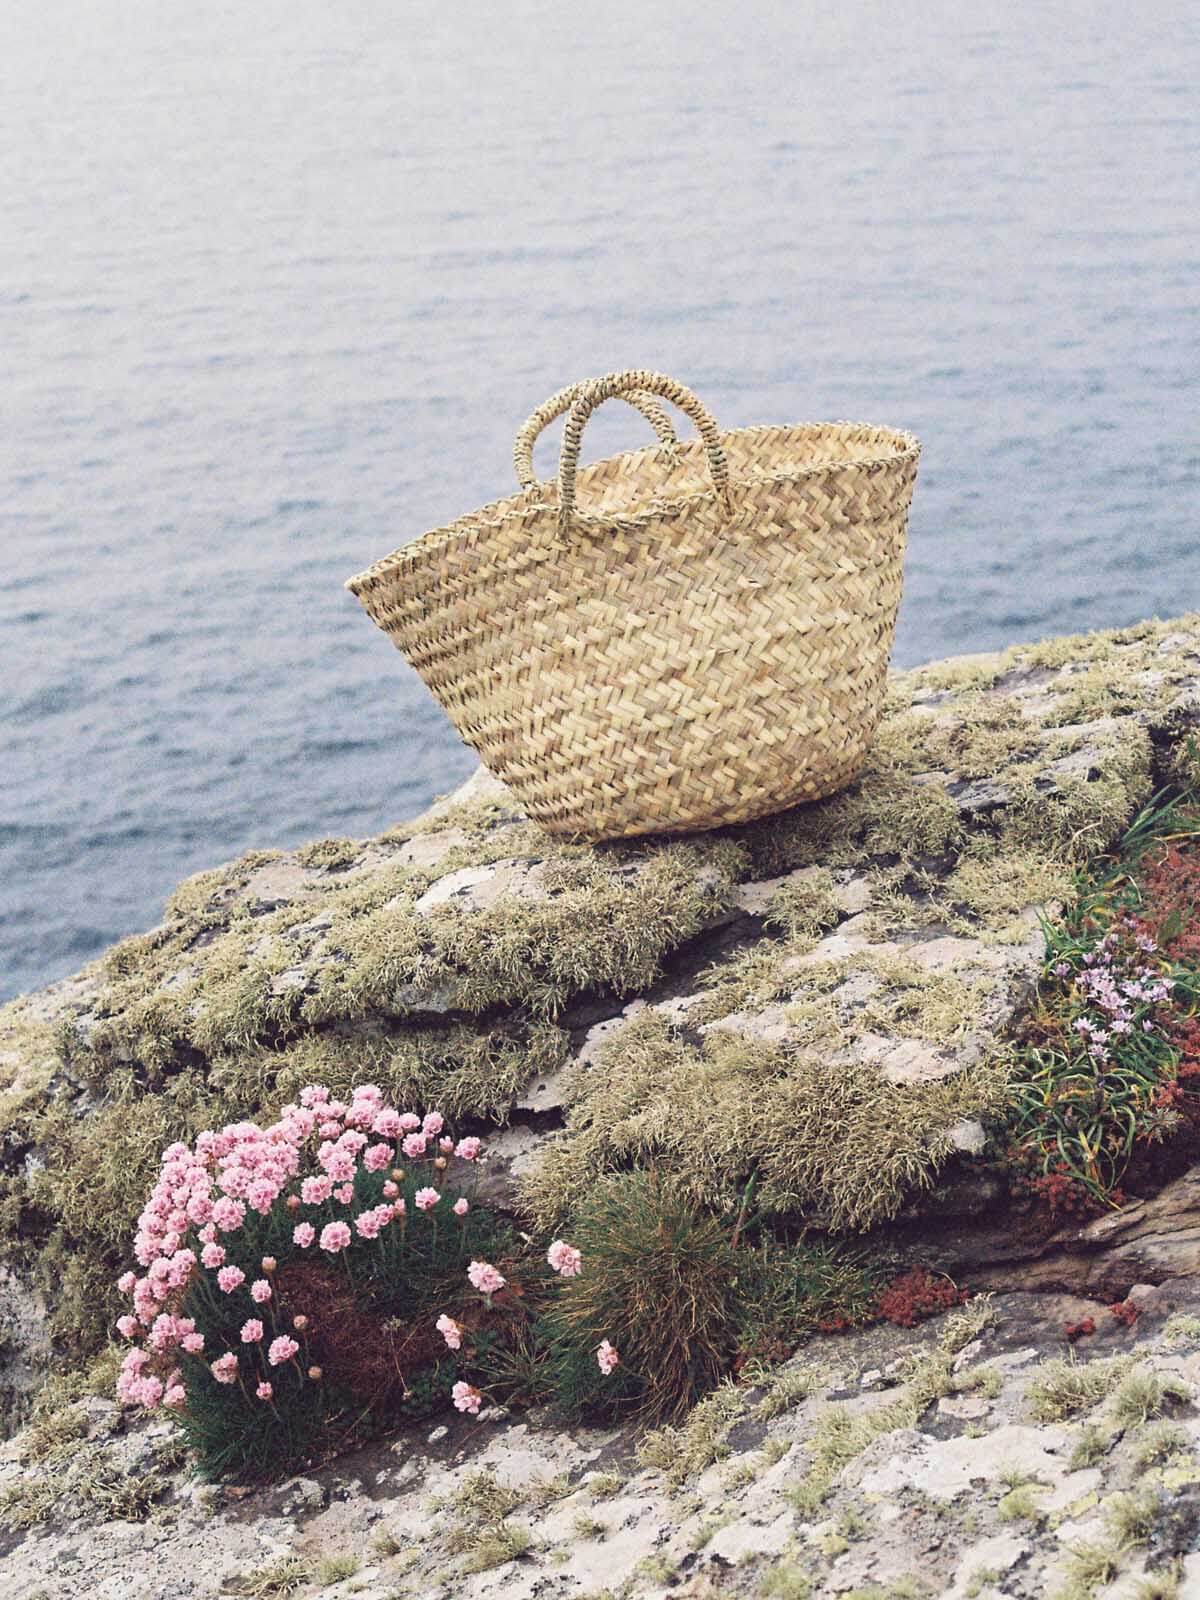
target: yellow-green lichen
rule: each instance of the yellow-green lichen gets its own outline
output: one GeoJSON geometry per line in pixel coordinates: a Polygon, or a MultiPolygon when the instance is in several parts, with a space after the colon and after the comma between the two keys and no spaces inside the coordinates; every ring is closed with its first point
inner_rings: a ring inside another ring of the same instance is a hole
{"type": "Polygon", "coordinates": [[[893,1085],[872,1064],[851,1060],[836,1063],[814,1049],[771,1045],[715,1029],[698,1050],[656,1012],[636,1017],[577,1079],[577,1098],[569,1113],[565,1138],[552,1145],[524,1184],[523,1198],[538,1222],[550,1227],[580,1200],[599,1174],[635,1163],[671,1171],[694,1198],[727,1211],[739,1204],[739,1182],[758,1172],[757,1202],[765,1213],[798,1212],[837,1228],[865,1229],[896,1212],[909,1194],[929,1185],[952,1148],[948,1133],[955,1123],[993,1111],[1003,1100],[1003,1077],[989,1066],[968,1069],[941,1082],[893,1085]]]}
{"type": "Polygon", "coordinates": [[[819,1513],[840,1473],[878,1437],[915,1425],[929,1405],[952,1390],[954,1357],[988,1325],[994,1315],[988,1297],[981,1297],[962,1310],[945,1317],[936,1344],[911,1358],[902,1388],[893,1397],[865,1412],[841,1403],[830,1405],[818,1413],[806,1444],[810,1464],[805,1475],[787,1496],[799,1513],[809,1519],[819,1513]]]}
{"type": "Polygon", "coordinates": [[[120,1458],[119,1441],[104,1433],[90,1439],[86,1416],[73,1404],[81,1395],[111,1386],[115,1376],[115,1363],[106,1356],[87,1372],[52,1378],[35,1403],[32,1425],[20,1437],[21,1474],[0,1490],[0,1526],[19,1531],[85,1512],[102,1521],[144,1519],[170,1487],[170,1473],[180,1465],[183,1454],[178,1438],[161,1439],[151,1448],[145,1471],[132,1472],[120,1458]]]}
{"type": "Polygon", "coordinates": [[[975,692],[960,694],[942,714],[930,716],[923,744],[930,765],[953,773],[964,780],[991,777],[1014,763],[1017,758],[1027,758],[1035,752],[1039,742],[1040,724],[1024,714],[1019,704],[1006,697],[975,692]]]}
{"type": "Polygon", "coordinates": [[[1085,1362],[1056,1357],[1040,1364],[1026,1390],[1026,1400],[1034,1420],[1045,1423],[1060,1422],[1082,1415],[1098,1406],[1127,1375],[1133,1365],[1131,1357],[1119,1356],[1085,1362]]]}
{"type": "Polygon", "coordinates": [[[790,879],[774,894],[769,905],[766,921],[767,927],[780,929],[792,940],[812,939],[837,922],[840,917],[832,875],[826,869],[816,869],[810,873],[790,879]]]}
{"type": "Polygon", "coordinates": [[[1020,852],[1037,851],[1053,862],[1076,863],[1110,848],[1150,795],[1152,787],[1150,740],[1144,729],[1130,721],[1118,725],[1119,735],[1106,742],[1102,768],[1059,770],[1028,764],[1005,774],[1008,799],[1001,833],[1006,847],[1020,852]]]}
{"type": "Polygon", "coordinates": [[[669,1485],[676,1487],[730,1453],[726,1437],[733,1424],[742,1414],[745,1403],[744,1395],[732,1383],[723,1383],[695,1405],[682,1426],[667,1426],[653,1431],[645,1436],[638,1447],[638,1460],[642,1466],[661,1472],[669,1485]]]}

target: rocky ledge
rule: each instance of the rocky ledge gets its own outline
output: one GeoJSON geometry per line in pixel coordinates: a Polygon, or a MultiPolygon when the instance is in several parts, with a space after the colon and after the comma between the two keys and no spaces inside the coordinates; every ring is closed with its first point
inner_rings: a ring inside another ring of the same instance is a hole
{"type": "Polygon", "coordinates": [[[86,1397],[16,1437],[0,1456],[8,1528],[0,1531],[5,1600],[58,1600],[87,1591],[99,1600],[196,1600],[235,1595],[371,1600],[627,1600],[843,1597],[847,1600],[1150,1599],[1200,1592],[1200,1295],[1194,1282],[1138,1287],[1120,1319],[1071,1297],[1014,1293],[976,1300],[912,1333],[890,1326],[817,1341],[767,1375],[716,1389],[681,1426],[640,1435],[597,1429],[557,1430],[536,1416],[427,1424],[268,1490],[250,1492],[196,1483],[180,1460],[171,1423],[130,1423],[109,1398],[86,1397]],[[1092,1314],[1097,1324],[1086,1363],[1063,1359],[1063,1326],[1092,1314]]]}
{"type": "MultiPolygon", "coordinates": [[[[56,1594],[87,1580],[99,1593],[207,1595],[237,1574],[245,1594],[310,1591],[341,1534],[362,1563],[340,1591],[376,1594],[645,1592],[803,1594],[811,1549],[829,1548],[812,1592],[901,1592],[884,1558],[903,1528],[918,1526],[883,1458],[910,1463],[914,1495],[976,1504],[968,1461],[948,1494],[924,1482],[950,1434],[1017,1429],[977,1452],[998,1468],[1037,1423],[1020,1411],[1021,1372],[1056,1343],[1066,1313],[1055,1295],[1186,1297],[1200,1257],[1200,1176],[1168,1168],[1122,1209],[1088,1223],[1036,1229],[1015,1225],[988,1139],[1004,1097],[1008,1054],[1043,967],[1042,918],[1070,893],[1074,866],[1113,843],[1160,785],[1200,779],[1200,617],[944,662],[895,677],[867,770],[843,795],[762,822],[695,838],[589,848],[547,838],[485,773],[417,820],[368,841],[325,840],[292,852],[259,852],[183,883],[158,927],[119,945],[75,977],[0,1009],[0,1380],[8,1413],[19,1421],[49,1370],[78,1370],[103,1347],[114,1309],[112,1286],[160,1148],[206,1125],[271,1109],[313,1078],[341,1089],[378,1080],[395,1102],[434,1106],[489,1141],[485,1183],[492,1199],[541,1229],[557,1226],[600,1173],[651,1161],[716,1210],[732,1210],[752,1168],[763,1215],[884,1243],[895,1259],[946,1268],[976,1291],[996,1290],[997,1395],[961,1390],[953,1334],[864,1333],[804,1350],[803,1370],[829,1371],[773,1430],[750,1389],[716,1393],[697,1427],[716,1431],[750,1474],[734,1491],[716,1458],[686,1476],[694,1511],[654,1498],[648,1478],[590,1514],[582,1482],[635,1448],[621,1435],[565,1436],[524,1421],[407,1440],[283,1493],[302,1497],[302,1527],[279,1499],[188,1487],[154,1427],[128,1428],[106,1399],[77,1399],[62,1439],[43,1418],[9,1445],[9,1468],[33,1495],[9,1494],[11,1593],[56,1594]],[[820,1465],[828,1414],[808,1401],[841,1393],[851,1421],[870,1403],[874,1369],[903,1399],[872,1479],[835,1451],[820,1508],[786,1496],[820,1465]],[[479,1527],[509,1529],[520,1505],[530,1543],[471,1578],[472,1550],[427,1538],[426,1495],[450,1496],[458,1526],[476,1515],[458,1496],[489,1471],[507,1488],[479,1527]],[[80,1526],[47,1533],[35,1505],[41,1460],[61,1464],[75,1452],[134,1498],[79,1491],[80,1526]],[[855,1534],[819,1509],[853,1487],[872,1526],[855,1534]],[[536,1470],[568,1489],[510,1497],[514,1473],[536,1470]],[[377,1522],[399,1548],[377,1562],[363,1552],[363,1531],[377,1522]],[[293,1579],[246,1576],[293,1549],[293,1579]],[[168,1550],[188,1544],[173,1588],[162,1589],[168,1550]],[[154,1504],[150,1522],[97,1521],[154,1504]]],[[[1113,1475],[1029,1492],[1046,1515],[978,1522],[990,1543],[969,1573],[927,1546],[902,1546],[934,1592],[986,1594],[993,1568],[1003,1594],[1039,1594],[1055,1518],[1118,1493],[1133,1470],[1115,1446],[1113,1475]]],[[[1117,1325],[1111,1338],[1154,1372],[1191,1375],[1177,1348],[1117,1325]]],[[[1036,1446],[1041,1474],[1072,1445],[1060,1428],[1036,1446]]],[[[1188,1444],[1163,1455],[1180,1474],[1188,1444]]],[[[1190,1397],[1174,1397],[1187,1433],[1190,1397]]]]}

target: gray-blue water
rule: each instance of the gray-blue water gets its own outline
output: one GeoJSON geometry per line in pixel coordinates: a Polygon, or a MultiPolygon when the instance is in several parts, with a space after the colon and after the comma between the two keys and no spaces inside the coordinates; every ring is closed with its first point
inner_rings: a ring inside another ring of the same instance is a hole
{"type": "MultiPolygon", "coordinates": [[[[561,382],[624,365],[658,366],[693,384],[724,425],[846,416],[912,427],[924,441],[896,657],[903,662],[1200,605],[1197,534],[1200,215],[1200,12],[1194,4],[963,0],[950,4],[691,4],[320,0],[0,0],[0,996],[66,973],[117,936],[151,924],[178,878],[248,848],[381,829],[453,786],[473,762],[399,655],[340,588],[345,576],[433,524],[509,490],[511,432],[561,382]]],[[[610,406],[588,434],[593,454],[644,441],[644,423],[610,406]]]]}

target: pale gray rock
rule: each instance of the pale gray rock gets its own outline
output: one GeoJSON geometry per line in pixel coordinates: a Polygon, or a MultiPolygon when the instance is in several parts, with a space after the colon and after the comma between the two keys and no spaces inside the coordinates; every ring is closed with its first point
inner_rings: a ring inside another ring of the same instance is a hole
{"type": "Polygon", "coordinates": [[[513,858],[475,867],[465,867],[439,878],[415,903],[417,914],[426,915],[449,904],[459,911],[479,911],[512,897],[535,901],[545,898],[544,886],[545,866],[539,863],[513,858]]]}
{"type": "Polygon", "coordinates": [[[427,869],[435,867],[452,851],[466,847],[470,842],[470,836],[461,828],[447,828],[418,834],[403,844],[397,852],[396,859],[404,865],[427,869]]]}
{"type": "MultiPolygon", "coordinates": [[[[931,1359],[952,1325],[941,1319],[912,1330],[884,1327],[812,1343],[795,1360],[809,1376],[806,1396],[763,1420],[756,1412],[759,1390],[745,1389],[708,1462],[687,1473],[638,1465],[635,1433],[504,1418],[415,1426],[276,1488],[242,1492],[196,1485],[171,1457],[163,1425],[93,1413],[114,1471],[160,1467],[163,1498],[149,1522],[106,1522],[82,1506],[9,1539],[2,1558],[5,1600],[90,1593],[128,1600],[207,1600],[256,1589],[280,1562],[308,1563],[311,1576],[299,1599],[406,1594],[426,1600],[543,1600],[608,1592],[639,1600],[671,1595],[707,1600],[757,1600],[775,1571],[807,1573],[813,1600],[879,1590],[919,1572],[931,1597],[1037,1600],[1056,1591],[1075,1543],[1104,1535],[1104,1505],[1133,1482],[1161,1505],[1150,1544],[1120,1553],[1118,1581],[1127,1586],[1158,1563],[1182,1560],[1185,1575],[1200,1564],[1185,1517],[1159,1469],[1137,1465],[1138,1431],[1117,1429],[1097,1466],[1072,1470],[1071,1455],[1085,1425],[1107,1427],[1110,1400],[1067,1422],[1038,1425],[1030,1415],[1028,1390],[1043,1362],[1060,1354],[1060,1322],[1084,1309],[1078,1300],[1001,1295],[953,1364],[964,1380],[980,1367],[995,1375],[987,1390],[946,1391],[908,1426],[896,1404],[917,1363],[931,1359]],[[531,1535],[522,1557],[470,1572],[470,1539],[495,1527],[454,1506],[457,1493],[483,1473],[518,1496],[504,1522],[531,1535]],[[865,1446],[833,1474],[815,1511],[799,1510],[793,1494],[812,1468],[814,1430],[827,1426],[831,1407],[864,1427],[865,1446]],[[1007,1521],[1000,1504],[1013,1482],[1036,1477],[1037,1519],[1007,1521]],[[357,1556],[351,1576],[316,1583],[319,1561],[357,1556]],[[593,1487],[615,1471],[617,1492],[598,1497],[593,1487]],[[876,1387],[887,1371],[896,1379],[884,1393],[876,1387]]],[[[1165,1338],[1163,1317],[1149,1308],[1137,1329],[1119,1329],[1097,1354],[1130,1353],[1147,1375],[1171,1375],[1200,1398],[1200,1340],[1165,1338]]],[[[22,1474],[37,1475],[19,1436],[0,1451],[0,1497],[22,1474]]],[[[1200,1428],[1188,1423],[1190,1437],[1176,1471],[1200,1473],[1200,1428]]]]}

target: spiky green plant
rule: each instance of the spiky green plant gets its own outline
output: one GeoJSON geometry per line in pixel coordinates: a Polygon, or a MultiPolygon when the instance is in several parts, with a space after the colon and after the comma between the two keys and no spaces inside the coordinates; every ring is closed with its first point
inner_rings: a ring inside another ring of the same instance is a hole
{"type": "Polygon", "coordinates": [[[587,1265],[587,1271],[567,1281],[547,1321],[559,1357],[563,1398],[575,1409],[604,1399],[658,1420],[679,1415],[716,1384],[728,1367],[737,1341],[739,1252],[732,1246],[729,1228],[697,1207],[669,1177],[642,1170],[601,1180],[575,1220],[572,1237],[587,1265]],[[619,1351],[621,1366],[607,1379],[599,1371],[594,1351],[607,1338],[619,1351]]]}

